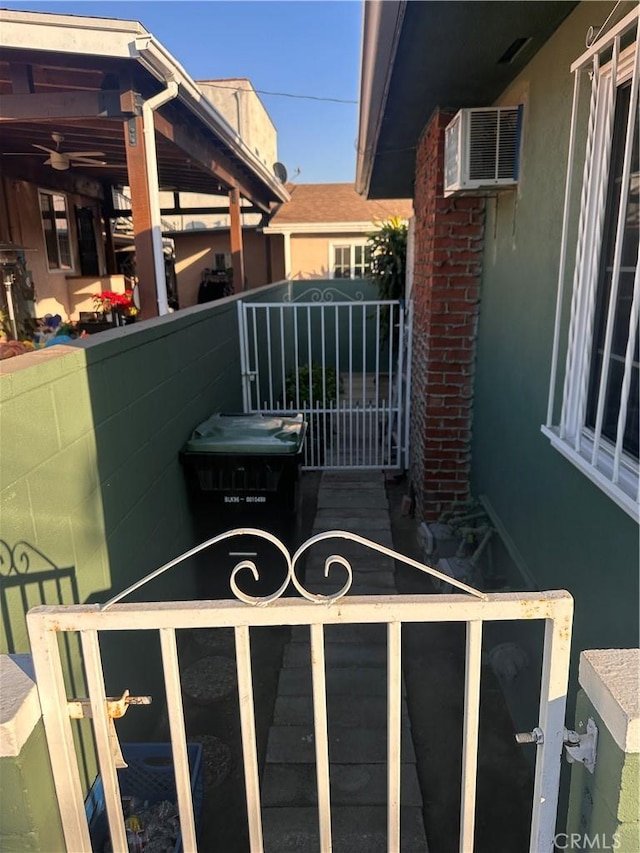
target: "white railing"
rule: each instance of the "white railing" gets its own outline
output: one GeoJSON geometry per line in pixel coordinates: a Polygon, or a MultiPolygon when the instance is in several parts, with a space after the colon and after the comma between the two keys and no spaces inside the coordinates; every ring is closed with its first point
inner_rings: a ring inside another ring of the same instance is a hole
{"type": "Polygon", "coordinates": [[[514,620],[544,620],[545,635],[540,696],[539,727],[530,846],[531,853],[552,853],[563,737],[573,600],[567,592],[484,594],[448,576],[356,534],[333,530],[312,537],[292,555],[274,535],[246,527],[217,536],[161,567],[103,605],[41,606],[30,611],[27,618],[44,722],[67,850],[80,853],[91,849],[67,695],[58,639],[61,633],[80,633],[99,768],[104,786],[106,809],[114,850],[128,850],[101,659],[99,633],[130,630],[157,631],[160,638],[182,838],[186,853],[197,850],[175,631],[196,628],[234,628],[250,847],[253,853],[263,850],[261,805],[255,728],[250,629],[257,626],[310,626],[320,845],[323,853],[332,850],[330,790],[324,651],[324,625],[387,624],[387,667],[388,851],[395,853],[400,849],[401,759],[401,639],[403,622],[459,622],[467,625],[467,642],[459,851],[470,852],[474,843],[482,636],[483,622],[514,620]],[[258,598],[244,593],[237,582],[246,569],[258,580],[258,567],[249,559],[238,562],[231,575],[231,587],[238,600],[158,602],[123,604],[121,600],[156,577],[218,541],[248,534],[270,541],[282,554],[286,570],[283,582],[273,594],[258,598]],[[300,559],[314,544],[331,539],[350,540],[414,567],[460,589],[461,595],[346,596],[353,578],[350,563],[337,553],[325,560],[325,577],[343,571],[345,582],[339,591],[326,596],[307,591],[295,573],[300,559]],[[284,594],[291,584],[303,598],[284,598],[284,594]]]}
{"type": "Polygon", "coordinates": [[[369,301],[358,294],[355,301],[337,301],[341,296],[315,288],[305,302],[261,303],[238,302],[241,369],[243,380],[243,407],[246,412],[293,414],[302,413],[309,426],[303,461],[304,468],[401,468],[405,463],[407,439],[408,388],[405,384],[406,362],[410,357],[410,336],[404,304],[398,301],[369,301]]]}

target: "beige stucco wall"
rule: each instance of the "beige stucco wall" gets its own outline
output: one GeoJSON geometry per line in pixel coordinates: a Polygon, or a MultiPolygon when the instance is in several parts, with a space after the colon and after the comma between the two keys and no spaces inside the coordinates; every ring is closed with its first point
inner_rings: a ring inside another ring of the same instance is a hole
{"type": "Polygon", "coordinates": [[[312,278],[326,279],[332,277],[330,250],[331,244],[350,244],[366,241],[366,234],[344,234],[337,233],[319,235],[297,234],[291,234],[291,279],[307,279],[312,278]]]}
{"type": "Polygon", "coordinates": [[[225,80],[198,83],[208,100],[214,105],[227,121],[239,134],[249,149],[270,169],[277,160],[277,132],[264,106],[249,80],[243,79],[227,79],[225,80]]]}
{"type": "MultiPolygon", "coordinates": [[[[230,239],[228,230],[215,231],[175,233],[171,235],[175,243],[176,269],[179,302],[181,309],[197,304],[197,296],[203,270],[214,266],[214,254],[230,251],[230,239]]],[[[265,238],[264,234],[254,231],[243,231],[245,271],[247,288],[251,289],[268,283],[265,238]]]]}
{"type": "MultiPolygon", "coordinates": [[[[78,276],[80,272],[75,215],[75,206],[94,207],[96,223],[100,221],[97,201],[78,194],[63,193],[67,200],[70,234],[70,241],[74,267],[72,271],[49,271],[39,207],[38,188],[49,190],[44,184],[40,187],[18,179],[8,178],[4,180],[8,212],[10,240],[25,249],[26,268],[31,272],[36,291],[36,317],[42,317],[47,314],[59,314],[66,320],[77,318],[73,296],[75,285],[70,290],[66,276],[78,276]]],[[[96,233],[100,271],[105,272],[105,259],[102,239],[96,233]]]]}

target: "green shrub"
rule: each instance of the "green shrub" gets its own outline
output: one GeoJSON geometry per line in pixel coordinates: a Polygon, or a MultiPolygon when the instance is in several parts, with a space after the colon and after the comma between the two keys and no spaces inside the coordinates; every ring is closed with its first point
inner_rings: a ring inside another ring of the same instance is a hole
{"type": "Polygon", "coordinates": [[[311,371],[311,395],[310,391],[310,370],[308,364],[300,365],[297,370],[293,370],[288,373],[286,379],[286,404],[292,402],[296,405],[313,403],[314,408],[318,403],[323,406],[331,401],[335,401],[337,397],[337,373],[334,367],[325,367],[324,388],[322,366],[312,362],[311,371]],[[299,402],[297,404],[296,390],[296,373],[298,378],[299,402]]]}

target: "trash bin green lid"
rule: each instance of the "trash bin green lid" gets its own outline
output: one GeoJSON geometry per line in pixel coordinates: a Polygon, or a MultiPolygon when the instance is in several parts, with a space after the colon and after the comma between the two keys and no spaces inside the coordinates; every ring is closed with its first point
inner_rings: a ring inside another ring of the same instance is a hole
{"type": "Polygon", "coordinates": [[[255,414],[214,414],[195,429],[190,439],[185,446],[186,452],[255,455],[276,454],[294,454],[300,451],[305,435],[307,425],[301,414],[292,417],[274,416],[255,414]]]}

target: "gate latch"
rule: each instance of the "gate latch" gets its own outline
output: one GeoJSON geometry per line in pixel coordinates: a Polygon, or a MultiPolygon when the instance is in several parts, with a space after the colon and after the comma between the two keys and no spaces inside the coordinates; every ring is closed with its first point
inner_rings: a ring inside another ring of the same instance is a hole
{"type": "MultiPolygon", "coordinates": [[[[115,766],[120,769],[128,766],[123,757],[115,728],[114,720],[123,717],[128,709],[129,705],[150,705],[152,701],[152,696],[131,696],[129,690],[125,690],[121,697],[107,697],[106,704],[110,747],[115,766]]],[[[68,700],[67,707],[70,718],[75,719],[92,718],[91,702],[88,698],[68,700]]]]}
{"type": "Polygon", "coordinates": [[[581,762],[590,773],[594,773],[596,758],[598,734],[598,729],[594,720],[590,717],[587,722],[585,734],[579,734],[574,731],[565,729],[564,744],[567,754],[566,756],[569,763],[581,762]]]}

